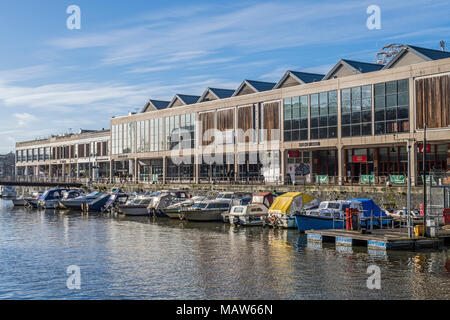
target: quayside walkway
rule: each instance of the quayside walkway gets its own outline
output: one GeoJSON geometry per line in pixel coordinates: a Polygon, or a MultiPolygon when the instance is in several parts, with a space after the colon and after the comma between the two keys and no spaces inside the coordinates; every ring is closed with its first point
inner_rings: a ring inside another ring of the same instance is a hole
{"type": "Polygon", "coordinates": [[[26,176],[28,177],[20,176],[0,176],[0,186],[10,186],[41,187],[72,187],[79,188],[86,184],[82,182],[82,181],[67,177],[63,178],[59,177],[42,177],[26,176]]]}

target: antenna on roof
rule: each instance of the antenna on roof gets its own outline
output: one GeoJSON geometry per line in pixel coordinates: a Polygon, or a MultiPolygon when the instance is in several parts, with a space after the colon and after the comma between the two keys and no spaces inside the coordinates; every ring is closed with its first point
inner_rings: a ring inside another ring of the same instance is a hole
{"type": "Polygon", "coordinates": [[[442,51],[445,51],[445,42],[442,40],[440,40],[440,44],[442,51]]]}
{"type": "Polygon", "coordinates": [[[404,48],[406,47],[406,46],[402,44],[393,43],[382,47],[382,49],[378,51],[375,57],[375,63],[382,65],[387,64],[394,57],[404,48]]]}

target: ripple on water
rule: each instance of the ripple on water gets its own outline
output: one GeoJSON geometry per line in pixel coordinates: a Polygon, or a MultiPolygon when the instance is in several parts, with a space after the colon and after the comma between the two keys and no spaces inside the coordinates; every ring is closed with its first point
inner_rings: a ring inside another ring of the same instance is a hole
{"type": "Polygon", "coordinates": [[[411,252],[368,253],[366,248],[337,248],[333,245],[311,246],[307,244],[306,237],[295,230],[275,230],[259,228],[234,228],[222,223],[190,223],[183,221],[162,219],[110,217],[98,214],[86,216],[79,213],[42,212],[13,209],[10,202],[0,201],[0,299],[249,299],[450,299],[449,256],[446,251],[417,253],[411,252]],[[373,263],[381,268],[382,290],[367,290],[367,267],[373,263]],[[68,290],[66,284],[67,276],[66,270],[71,264],[81,267],[81,290],[68,290]]]}

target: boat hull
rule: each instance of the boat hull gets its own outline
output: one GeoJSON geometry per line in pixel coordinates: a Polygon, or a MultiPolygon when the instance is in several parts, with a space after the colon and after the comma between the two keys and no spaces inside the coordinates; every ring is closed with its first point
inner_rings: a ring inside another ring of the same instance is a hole
{"type": "Polygon", "coordinates": [[[38,207],[38,200],[34,199],[32,200],[26,200],[26,206],[28,206],[32,208],[37,209],[38,207]]]}
{"type": "Polygon", "coordinates": [[[127,216],[148,216],[149,214],[147,207],[148,206],[140,206],[138,205],[134,206],[122,205],[120,206],[119,207],[119,212],[127,216]]]}
{"type": "Polygon", "coordinates": [[[66,200],[62,200],[59,202],[59,206],[62,208],[68,209],[71,210],[77,210],[81,211],[82,209],[82,204],[89,202],[87,201],[89,200],[81,201],[74,201],[66,200]]]}
{"type": "Polygon", "coordinates": [[[13,199],[12,201],[14,206],[25,206],[27,202],[25,199],[13,199]]]}
{"type": "Polygon", "coordinates": [[[235,215],[229,215],[229,222],[231,225],[240,226],[260,226],[264,225],[265,220],[267,216],[268,215],[261,215],[257,216],[253,215],[243,215],[245,216],[239,215],[241,216],[235,215]]]}
{"type": "Polygon", "coordinates": [[[302,232],[309,230],[317,230],[338,229],[342,229],[345,227],[345,223],[342,221],[333,221],[333,219],[322,217],[303,215],[296,215],[295,218],[298,230],[302,232]]]}
{"type": "Polygon", "coordinates": [[[180,209],[165,209],[163,210],[162,210],[164,214],[170,218],[171,219],[180,219],[180,209]]]}
{"type": "Polygon", "coordinates": [[[296,222],[296,220],[294,216],[290,214],[269,214],[269,226],[281,228],[289,228],[289,229],[297,227],[296,222]],[[273,217],[275,217],[274,221],[273,217]]]}
{"type": "Polygon", "coordinates": [[[181,215],[185,220],[192,221],[206,222],[211,221],[223,221],[223,219],[222,215],[223,211],[216,210],[212,211],[193,210],[191,211],[183,211],[182,210],[181,215]]]}
{"type": "Polygon", "coordinates": [[[40,202],[39,200],[38,206],[45,209],[54,209],[58,207],[59,205],[59,200],[41,200],[40,202]]]}

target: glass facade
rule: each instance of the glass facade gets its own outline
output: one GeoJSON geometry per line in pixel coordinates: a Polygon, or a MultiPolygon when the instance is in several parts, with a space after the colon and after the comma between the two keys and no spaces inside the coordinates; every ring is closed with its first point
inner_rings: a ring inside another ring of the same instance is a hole
{"type": "Polygon", "coordinates": [[[375,134],[386,134],[409,131],[409,84],[408,79],[374,84],[375,108],[375,134]]]}
{"type": "Polygon", "coordinates": [[[114,125],[111,128],[111,142],[113,155],[134,153],[155,152],[169,150],[176,148],[190,149],[195,147],[195,113],[181,115],[140,121],[114,125]]]}
{"type": "Polygon", "coordinates": [[[284,99],[284,141],[295,141],[308,140],[308,96],[299,96],[301,97],[296,97],[284,99]]]}
{"type": "Polygon", "coordinates": [[[341,113],[342,137],[352,137],[372,135],[372,88],[370,84],[366,86],[360,86],[341,90],[341,113]]]}
{"type": "Polygon", "coordinates": [[[337,90],[315,94],[310,95],[310,140],[320,139],[337,138],[337,113],[338,115],[337,90]]]}
{"type": "Polygon", "coordinates": [[[192,114],[186,114],[180,115],[180,130],[181,128],[180,137],[181,144],[180,145],[182,149],[191,149],[195,148],[195,113],[190,113],[192,114]]]}
{"type": "Polygon", "coordinates": [[[165,139],[166,145],[168,150],[172,150],[178,145],[179,141],[179,117],[178,115],[176,116],[166,117],[165,120],[165,139]]]}
{"type": "Polygon", "coordinates": [[[150,150],[150,146],[149,142],[150,138],[149,131],[149,120],[144,120],[146,121],[138,121],[136,124],[136,151],[139,153],[145,152],[149,152],[150,150]]]}

